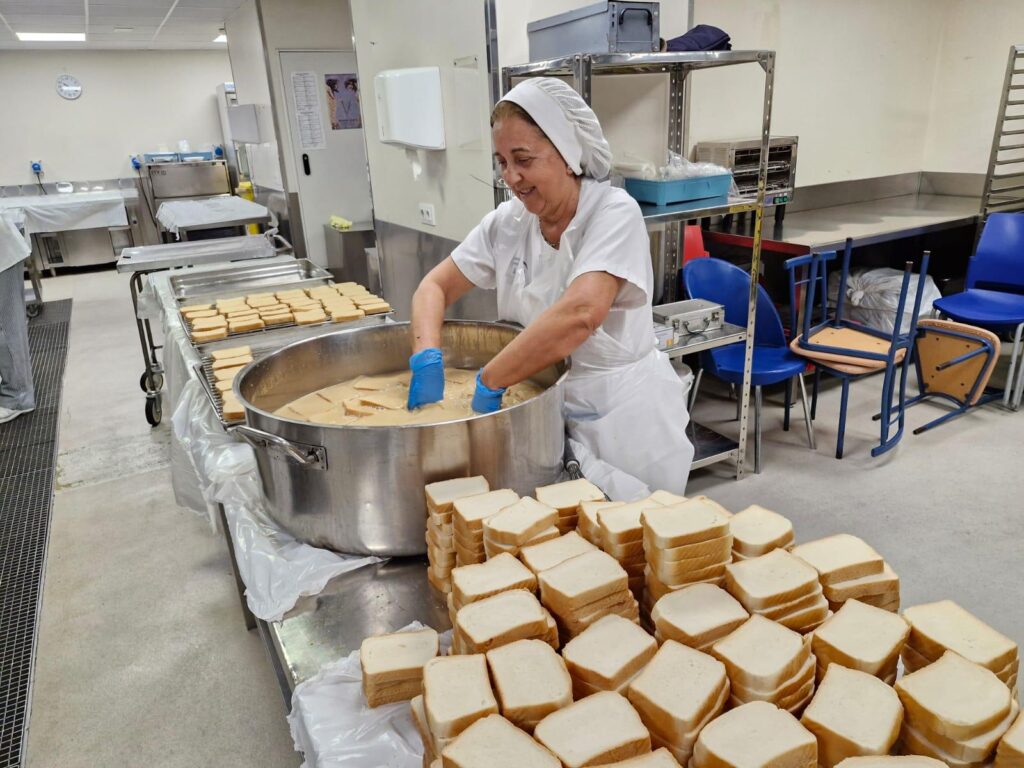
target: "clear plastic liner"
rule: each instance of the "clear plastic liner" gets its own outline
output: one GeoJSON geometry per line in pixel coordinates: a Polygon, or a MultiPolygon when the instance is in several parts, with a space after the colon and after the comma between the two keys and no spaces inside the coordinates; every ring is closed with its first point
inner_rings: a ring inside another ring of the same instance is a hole
{"type": "Polygon", "coordinates": [[[373,556],[346,556],[302,543],[280,528],[267,514],[254,453],[251,448],[224,431],[199,382],[191,377],[185,384],[172,420],[174,436],[180,443],[199,482],[199,489],[210,511],[219,502],[224,508],[241,577],[246,586],[245,597],[252,614],[266,621],[279,621],[301,596],[318,594],[329,580],[341,574],[383,560],[373,556]]]}
{"type": "MultiPolygon", "coordinates": [[[[322,667],[316,675],[298,685],[293,692],[291,709],[288,719],[295,748],[304,754],[303,768],[386,766],[390,768],[422,768],[424,748],[412,718],[409,703],[404,701],[372,708],[368,707],[362,691],[362,678],[358,650],[354,650],[346,657],[322,667]]],[[[451,645],[451,631],[440,635],[442,655],[451,645]]],[[[397,631],[414,631],[425,627],[420,622],[414,622],[397,631]]]]}
{"type": "Polygon", "coordinates": [[[144,262],[150,260],[180,257],[212,257],[223,255],[225,261],[233,260],[264,258],[274,255],[275,249],[270,239],[263,235],[246,235],[241,236],[175,243],[130,247],[123,249],[121,257],[128,256],[134,262],[144,262]]]}
{"type": "MultiPolygon", "coordinates": [[[[879,268],[849,274],[846,285],[846,307],[844,317],[864,324],[891,334],[896,326],[895,317],[903,280],[903,271],[889,268],[879,268]]],[[[910,326],[920,275],[911,274],[901,325],[901,332],[906,333],[910,326]]],[[[933,302],[941,298],[941,294],[931,277],[926,275],[919,316],[926,317],[933,313],[933,302]]],[[[829,277],[829,301],[833,306],[837,304],[840,274],[833,272],[829,277]]]]}
{"type": "Polygon", "coordinates": [[[614,167],[614,172],[626,178],[660,181],[683,179],[730,174],[732,172],[727,168],[710,162],[692,162],[674,151],[666,150],[667,163],[659,167],[654,163],[626,154],[614,167]]]}
{"type": "Polygon", "coordinates": [[[265,217],[269,214],[273,217],[265,206],[236,196],[231,196],[199,200],[175,200],[162,203],[157,211],[156,219],[165,229],[177,235],[180,228],[215,225],[265,217]]]}

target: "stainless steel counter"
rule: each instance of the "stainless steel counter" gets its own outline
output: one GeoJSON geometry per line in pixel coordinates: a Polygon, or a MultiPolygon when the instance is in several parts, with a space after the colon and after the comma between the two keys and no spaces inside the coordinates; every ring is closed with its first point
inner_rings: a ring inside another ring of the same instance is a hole
{"type": "Polygon", "coordinates": [[[442,632],[451,627],[445,601],[429,584],[426,577],[426,558],[412,558],[395,558],[381,564],[356,570],[333,579],[319,595],[302,598],[281,621],[272,623],[258,622],[287,701],[296,685],[315,674],[323,665],[340,659],[359,647],[363,639],[372,635],[393,631],[417,620],[442,632]]]}
{"type": "MultiPolygon", "coordinates": [[[[928,194],[910,194],[788,213],[780,224],[774,225],[770,217],[766,218],[764,226],[764,250],[795,254],[841,249],[846,238],[852,238],[855,247],[884,242],[971,224],[979,217],[980,199],[976,197],[928,194]]],[[[726,227],[722,221],[712,226],[705,236],[710,240],[725,244],[748,245],[753,235],[753,221],[735,219],[726,227]]]]}

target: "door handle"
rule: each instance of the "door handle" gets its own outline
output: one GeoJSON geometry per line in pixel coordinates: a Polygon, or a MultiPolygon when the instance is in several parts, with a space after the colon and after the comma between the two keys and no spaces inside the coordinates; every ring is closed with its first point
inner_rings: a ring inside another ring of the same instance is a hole
{"type": "Polygon", "coordinates": [[[311,172],[308,153],[303,153],[302,158],[302,162],[305,175],[310,176],[311,172]]]}

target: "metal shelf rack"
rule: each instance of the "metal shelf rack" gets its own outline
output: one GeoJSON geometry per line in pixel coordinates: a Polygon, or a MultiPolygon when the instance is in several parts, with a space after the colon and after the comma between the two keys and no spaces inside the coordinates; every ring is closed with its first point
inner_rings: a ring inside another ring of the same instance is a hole
{"type": "MultiPolygon", "coordinates": [[[[1024,209],[1024,157],[1019,153],[1024,147],[1024,112],[1024,70],[1024,45],[1012,45],[1010,49],[1004,77],[1001,99],[996,121],[982,200],[982,218],[994,212],[1012,212],[1024,209]]],[[[981,227],[977,232],[980,238],[981,227]]]]}
{"type": "Polygon", "coordinates": [[[693,71],[746,64],[757,64],[765,74],[761,134],[761,149],[756,198],[709,202],[703,201],[664,206],[641,205],[645,221],[666,224],[666,255],[663,275],[664,302],[677,299],[680,267],[680,224],[729,213],[754,212],[754,222],[747,327],[733,333],[722,334],[718,339],[708,339],[670,351],[675,356],[746,340],[743,383],[739,393],[741,406],[738,442],[691,422],[696,452],[693,467],[700,467],[723,460],[733,460],[737,479],[743,476],[748,422],[757,292],[761,258],[762,224],[768,164],[775,52],[763,50],[716,52],[582,54],[502,68],[501,91],[507,93],[515,79],[542,76],[567,76],[587,103],[591,103],[593,78],[600,75],[663,74],[669,78],[669,119],[667,129],[667,147],[674,152],[683,153],[684,115],[689,76],[693,71]]]}

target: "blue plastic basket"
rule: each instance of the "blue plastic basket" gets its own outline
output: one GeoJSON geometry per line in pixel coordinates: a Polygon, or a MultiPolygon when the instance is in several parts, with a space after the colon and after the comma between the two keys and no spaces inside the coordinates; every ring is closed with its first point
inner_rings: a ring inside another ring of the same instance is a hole
{"type": "Polygon", "coordinates": [[[733,175],[727,173],[717,175],[684,179],[659,181],[625,178],[625,190],[638,201],[662,205],[709,198],[724,197],[728,195],[733,175]]]}

